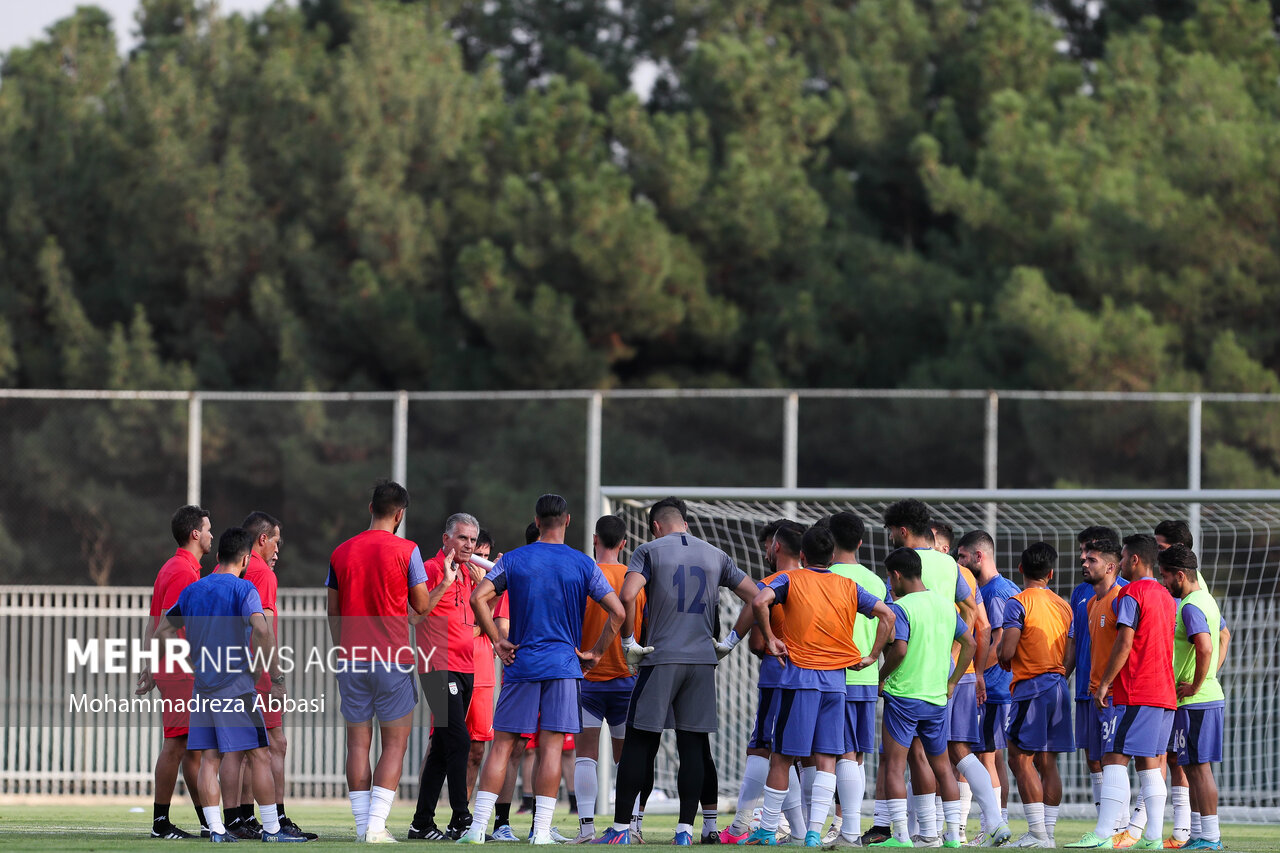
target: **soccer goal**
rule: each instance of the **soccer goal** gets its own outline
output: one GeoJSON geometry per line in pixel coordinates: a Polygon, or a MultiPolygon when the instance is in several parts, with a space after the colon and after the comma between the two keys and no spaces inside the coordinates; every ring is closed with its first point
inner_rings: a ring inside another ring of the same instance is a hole
{"type": "MultiPolygon", "coordinates": [[[[626,520],[631,546],[648,540],[647,507],[662,497],[673,494],[689,502],[691,532],[725,550],[742,569],[758,579],[766,573],[756,534],[765,522],[785,516],[807,524],[838,511],[857,512],[868,528],[860,560],[877,571],[890,548],[882,522],[884,509],[895,500],[911,496],[926,501],[936,518],[954,526],[957,537],[973,529],[987,529],[994,537],[1000,571],[1013,579],[1020,552],[1035,540],[1051,543],[1060,555],[1052,586],[1064,598],[1081,579],[1075,535],[1086,526],[1103,523],[1125,534],[1151,531],[1160,520],[1181,519],[1191,524],[1207,587],[1218,600],[1233,636],[1221,677],[1227,696],[1224,762],[1217,770],[1221,814],[1225,820],[1274,822],[1280,815],[1280,491],[1077,491],[1059,490],[723,489],[604,487],[603,507],[626,520]]],[[[734,796],[743,771],[746,744],[755,715],[757,659],[740,649],[723,662],[718,672],[719,732],[711,739],[722,796],[734,796]]],[[[1064,788],[1064,805],[1093,811],[1089,779],[1079,756],[1064,756],[1059,762],[1064,788]]],[[[657,787],[675,793],[675,745],[665,738],[657,773],[657,787]]],[[[730,593],[722,590],[719,624],[726,633],[740,611],[739,601],[730,593]]]]}

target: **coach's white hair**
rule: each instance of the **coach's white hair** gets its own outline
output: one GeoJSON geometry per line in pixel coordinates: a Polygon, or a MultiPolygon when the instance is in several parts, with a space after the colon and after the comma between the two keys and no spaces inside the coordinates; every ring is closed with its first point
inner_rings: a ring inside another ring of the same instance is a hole
{"type": "Polygon", "coordinates": [[[466,513],[455,513],[447,519],[444,531],[445,535],[453,535],[459,525],[466,525],[475,527],[478,531],[480,526],[478,520],[473,515],[466,513]]]}

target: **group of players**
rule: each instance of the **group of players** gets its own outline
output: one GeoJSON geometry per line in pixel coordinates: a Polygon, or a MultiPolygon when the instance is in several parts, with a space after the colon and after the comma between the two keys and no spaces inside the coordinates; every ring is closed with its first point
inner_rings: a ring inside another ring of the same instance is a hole
{"type": "MultiPolygon", "coordinates": [[[[556,843],[551,825],[566,737],[582,732],[575,769],[580,843],[636,843],[662,731],[673,728],[679,760],[677,846],[696,842],[693,821],[703,807],[702,843],[960,847],[971,799],[980,805],[982,832],[970,845],[1051,847],[1061,793],[1055,755],[1080,747],[1087,750],[1099,814],[1096,828],[1070,847],[1221,849],[1211,762],[1221,761],[1222,693],[1216,677],[1229,636],[1213,598],[1201,586],[1187,526],[1173,521],[1123,540],[1110,528],[1090,527],[1079,536],[1084,581],[1067,604],[1047,588],[1059,556],[1048,543],[1035,543],[1020,556],[1023,590],[999,573],[990,534],[971,531],[950,551],[952,532],[915,499],[890,504],[882,519],[894,547],[880,576],[857,561],[866,529],[856,514],[841,512],[807,527],[786,519],[766,525],[760,539],[772,574],[756,584],[724,552],[690,534],[684,502],[667,498],[649,509],[650,540],[620,564],[626,529],[616,516],[596,521],[595,560],[563,543],[571,517],[563,497],[545,494],[536,504],[530,544],[482,563],[479,522],[467,514],[450,516],[439,552],[428,562],[413,542],[395,535],[409,504],[404,487],[385,481],[373,489],[370,528],[334,550],[327,582],[330,632],[344,664],[337,676],[347,736],[346,771],[358,841],[393,842],[386,823],[400,777],[420,681],[435,723],[409,839],[515,840],[508,817],[519,753],[537,732],[532,844],[556,843]],[[760,657],[759,704],[734,821],[718,832],[709,735],[718,729],[715,667],[742,639],[760,657]],[[596,837],[596,744],[607,722],[617,763],[614,823],[596,837]],[[1030,826],[1015,843],[1008,825],[1005,747],[1030,826]],[[879,749],[873,827],[861,834],[865,755],[879,749]],[[732,632],[717,640],[720,586],[745,603],[732,632]],[[434,824],[435,803],[447,778],[453,815],[445,831],[434,824]],[[1166,765],[1173,785],[1174,835],[1162,840],[1166,765]],[[1127,763],[1136,761],[1142,796],[1131,820],[1127,763]],[[474,815],[466,770],[480,759],[490,730],[492,741],[476,779],[474,815]],[[493,655],[503,663],[502,687],[493,705],[493,655]],[[834,802],[853,806],[821,836],[834,802]],[[371,767],[373,718],[381,730],[381,753],[371,767]],[[1065,679],[1076,669],[1075,713],[1065,679]],[[875,719],[880,696],[884,698],[879,741],[875,719]],[[779,832],[784,813],[792,836],[779,832]]],[[[166,720],[166,745],[157,767],[156,837],[181,837],[167,815],[178,764],[198,766],[197,812],[213,840],[256,833],[269,840],[306,840],[283,815],[283,736],[250,708],[242,726],[192,716],[187,743],[180,742],[180,720],[166,720]],[[256,828],[243,775],[252,778],[263,820],[256,828]],[[248,803],[218,816],[219,789],[226,803],[248,803]]],[[[192,619],[220,612],[257,646],[274,644],[274,585],[172,592],[165,571],[178,559],[187,580],[211,545],[207,514],[186,506],[173,519],[180,550],[158,579],[152,609],[155,636],[211,634],[192,619]],[[273,623],[258,616],[270,597],[273,623]]],[[[269,571],[278,552],[279,522],[257,512],[220,540],[217,570],[193,588],[259,559],[269,571]]],[[[244,672],[236,685],[217,684],[197,668],[191,687],[197,695],[234,695],[257,676],[259,690],[282,691],[273,670],[244,672]]]]}

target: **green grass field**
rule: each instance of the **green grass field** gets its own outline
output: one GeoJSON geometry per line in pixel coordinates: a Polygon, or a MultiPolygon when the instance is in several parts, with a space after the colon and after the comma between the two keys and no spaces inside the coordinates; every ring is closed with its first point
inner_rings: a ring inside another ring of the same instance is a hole
{"type": "MultiPolygon", "coordinates": [[[[0,805],[0,847],[17,850],[60,850],[81,851],[150,849],[171,846],[188,847],[202,842],[151,841],[148,837],[150,817],[149,804],[145,813],[130,813],[128,805],[75,804],[71,805],[0,805]]],[[[325,848],[355,847],[351,817],[343,803],[289,805],[288,814],[303,827],[321,835],[320,841],[310,843],[325,848]]],[[[1280,851],[1280,827],[1261,825],[1225,825],[1222,833],[1230,851],[1280,851]]],[[[675,815],[652,815],[645,819],[645,835],[649,844],[669,844],[674,833],[675,815]]],[[[398,802],[388,824],[398,839],[403,839],[412,814],[412,803],[398,802]]],[[[1076,839],[1088,828],[1083,821],[1061,821],[1056,834],[1060,844],[1076,839]]],[[[196,825],[195,816],[190,808],[177,806],[172,814],[177,824],[190,832],[196,825]]],[[[563,810],[557,813],[556,825],[566,836],[576,835],[576,820],[563,810]]],[[[529,815],[514,816],[513,824],[518,834],[527,834],[530,823],[529,815]]],[[[424,842],[404,842],[414,849],[444,850],[450,845],[424,842]]],[[[1015,836],[1026,828],[1016,820],[1013,825],[1015,836]]],[[[971,833],[976,832],[976,823],[971,822],[971,833]]],[[[601,828],[605,819],[598,819],[601,828]]]]}

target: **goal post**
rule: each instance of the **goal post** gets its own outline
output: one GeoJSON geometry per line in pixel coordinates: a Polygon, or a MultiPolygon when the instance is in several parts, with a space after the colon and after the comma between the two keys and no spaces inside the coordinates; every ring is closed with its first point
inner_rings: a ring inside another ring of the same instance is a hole
{"type": "MultiPolygon", "coordinates": [[[[690,531],[727,552],[742,569],[758,580],[768,573],[755,538],[764,523],[784,516],[807,524],[838,511],[852,511],[863,519],[868,532],[859,559],[878,572],[890,547],[882,522],[884,509],[895,500],[910,497],[926,501],[935,517],[954,526],[957,538],[972,529],[986,529],[994,536],[999,571],[1014,580],[1018,556],[1031,542],[1046,541],[1060,553],[1051,588],[1066,598],[1081,579],[1075,535],[1086,526],[1103,523],[1122,533],[1150,532],[1159,521],[1178,518],[1191,524],[1206,586],[1218,600],[1232,636],[1221,678],[1227,697],[1223,764],[1215,769],[1220,791],[1220,813],[1224,820],[1266,822],[1280,819],[1280,490],[1081,490],[682,488],[607,486],[601,488],[603,512],[618,515],[626,522],[629,548],[649,540],[647,508],[662,497],[675,496],[688,501],[690,531]]],[[[711,738],[722,797],[734,797],[744,768],[746,744],[755,715],[757,660],[744,650],[736,651],[720,665],[717,678],[720,730],[711,738]]],[[[1093,812],[1089,777],[1078,754],[1060,757],[1065,814],[1093,812]]],[[[656,777],[657,787],[674,794],[676,761],[670,736],[663,740],[656,777]]],[[[723,589],[719,614],[720,631],[726,634],[741,609],[735,596],[723,589]]]]}

